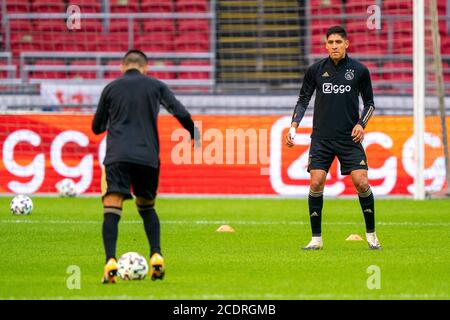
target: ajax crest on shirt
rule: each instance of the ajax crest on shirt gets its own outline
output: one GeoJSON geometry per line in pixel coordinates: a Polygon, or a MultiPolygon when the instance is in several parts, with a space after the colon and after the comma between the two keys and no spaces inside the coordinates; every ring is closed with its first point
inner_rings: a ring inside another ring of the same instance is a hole
{"type": "Polygon", "coordinates": [[[345,79],[350,81],[351,80],[354,78],[354,70],[352,69],[347,69],[345,75],[345,79]]]}

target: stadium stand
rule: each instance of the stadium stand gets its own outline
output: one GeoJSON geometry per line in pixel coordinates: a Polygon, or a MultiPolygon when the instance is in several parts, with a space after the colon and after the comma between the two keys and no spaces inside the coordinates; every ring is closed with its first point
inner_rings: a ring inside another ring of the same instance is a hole
{"type": "Polygon", "coordinates": [[[140,8],[142,12],[158,12],[169,13],[174,11],[174,4],[172,0],[160,0],[156,2],[153,0],[142,0],[140,4],[140,8]]]}
{"type": "MultiPolygon", "coordinates": [[[[197,79],[207,80],[199,85],[203,87],[211,87],[214,82],[213,76],[215,63],[211,33],[212,16],[208,1],[188,1],[116,0],[106,1],[94,0],[90,1],[82,0],[76,2],[83,14],[79,28],[68,30],[66,8],[70,5],[70,1],[28,0],[13,1],[9,0],[1,0],[6,3],[0,7],[5,7],[6,24],[2,24],[2,51],[11,53],[11,59],[6,63],[3,58],[0,70],[2,78],[19,76],[23,82],[32,81],[58,79],[75,79],[94,80],[111,79],[120,75],[119,71],[112,68],[118,68],[119,62],[110,58],[122,56],[129,48],[137,48],[146,52],[151,60],[150,67],[159,69],[150,73],[166,80],[171,80],[175,87],[181,74],[179,84],[186,88],[186,81],[197,79]],[[197,59],[199,69],[208,70],[196,73],[186,73],[185,61],[189,61],[189,68],[195,68],[197,59]],[[8,70],[12,70],[11,63],[20,70],[17,74],[10,75],[8,70]]],[[[195,87],[200,84],[195,80],[195,87]]]]}
{"type": "MultiPolygon", "coordinates": [[[[348,0],[344,3],[339,0],[311,0],[309,26],[309,32],[310,46],[309,55],[315,60],[323,56],[323,35],[329,25],[334,24],[342,24],[348,29],[350,44],[349,53],[365,61],[368,65],[377,67],[371,69],[375,90],[378,93],[396,94],[411,93],[412,77],[413,28],[412,23],[413,3],[409,0],[386,0],[378,2],[361,0],[348,0]],[[367,31],[367,8],[374,4],[381,4],[382,16],[382,25],[380,30],[367,31]],[[376,70],[381,67],[383,72],[376,70]]],[[[447,0],[437,0],[439,19],[439,29],[441,36],[441,48],[444,59],[449,60],[450,46],[448,21],[446,21],[447,9],[447,0]]],[[[448,77],[450,73],[449,69],[444,66],[444,77],[448,77]]]]}
{"type": "MultiPolygon", "coordinates": [[[[66,9],[72,1],[60,0],[0,0],[2,27],[0,50],[10,58],[0,58],[0,75],[2,79],[17,79],[22,82],[52,79],[79,79],[105,81],[118,76],[116,58],[130,48],[137,48],[147,52],[152,62],[151,66],[166,67],[166,71],[159,70],[154,73],[162,78],[170,81],[171,85],[186,88],[186,82],[192,81],[192,88],[205,87],[211,92],[219,92],[283,90],[292,92],[298,89],[299,82],[307,66],[324,55],[324,33],[330,25],[341,24],[347,28],[351,44],[349,52],[371,67],[372,77],[376,91],[390,93],[395,92],[408,93],[412,84],[412,70],[399,72],[397,68],[410,69],[412,65],[412,0],[389,0],[377,1],[383,11],[383,21],[381,30],[367,31],[367,7],[374,1],[360,0],[307,0],[302,8],[296,0],[271,1],[189,0],[81,0],[75,1],[83,14],[79,29],[68,29],[66,9]],[[194,73],[195,66],[199,71],[194,73]]],[[[450,24],[448,20],[449,10],[447,0],[437,0],[445,79],[450,78],[450,24]]]]}
{"type": "Polygon", "coordinates": [[[300,26],[301,18],[297,1],[266,1],[261,8],[259,1],[218,1],[217,33],[218,51],[218,82],[231,91],[247,88],[260,90],[269,85],[281,86],[294,84],[298,87],[298,80],[301,74],[300,70],[305,67],[303,59],[301,30],[300,26]]]}

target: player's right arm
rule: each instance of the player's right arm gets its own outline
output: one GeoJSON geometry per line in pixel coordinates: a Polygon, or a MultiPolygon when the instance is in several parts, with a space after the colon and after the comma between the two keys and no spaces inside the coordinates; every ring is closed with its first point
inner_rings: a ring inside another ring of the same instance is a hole
{"type": "Polygon", "coordinates": [[[200,136],[198,128],[195,126],[190,114],[180,101],[176,98],[172,91],[163,83],[161,83],[161,104],[166,108],[168,112],[172,114],[187,131],[189,131],[192,140],[194,140],[197,147],[200,142],[200,136]]]}
{"type": "Polygon", "coordinates": [[[97,108],[97,109],[92,122],[92,130],[95,134],[99,134],[104,132],[107,128],[108,118],[109,114],[108,111],[108,107],[109,105],[107,96],[108,88],[106,86],[102,92],[97,108]]]}
{"type": "Polygon", "coordinates": [[[289,148],[294,146],[294,138],[296,134],[296,129],[300,123],[305,113],[315,89],[316,86],[314,73],[313,66],[308,68],[304,77],[298,100],[297,101],[292,118],[291,127],[286,137],[286,144],[289,148]]]}

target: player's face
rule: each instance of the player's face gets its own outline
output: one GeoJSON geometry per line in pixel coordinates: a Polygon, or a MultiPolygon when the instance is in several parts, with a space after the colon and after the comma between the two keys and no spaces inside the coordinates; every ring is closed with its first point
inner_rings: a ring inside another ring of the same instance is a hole
{"type": "Polygon", "coordinates": [[[337,61],[345,57],[346,51],[347,47],[348,49],[349,42],[348,40],[342,37],[338,34],[332,34],[327,38],[326,43],[326,48],[328,51],[329,55],[333,60],[337,61]]]}

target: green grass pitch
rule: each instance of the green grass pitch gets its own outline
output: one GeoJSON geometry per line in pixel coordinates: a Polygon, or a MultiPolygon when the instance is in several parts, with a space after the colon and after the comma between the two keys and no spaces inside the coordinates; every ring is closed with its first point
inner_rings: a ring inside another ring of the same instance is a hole
{"type": "MultiPolygon", "coordinates": [[[[34,209],[31,215],[26,217],[12,216],[9,211],[10,197],[0,198],[0,299],[202,299],[206,300],[239,299],[450,299],[450,201],[440,200],[417,202],[410,200],[376,200],[377,234],[383,246],[381,251],[369,251],[366,241],[345,241],[347,236],[355,233],[364,237],[364,223],[357,199],[339,200],[325,199],[323,217],[324,250],[308,252],[299,249],[310,240],[310,230],[306,199],[159,199],[156,207],[161,220],[163,253],[166,261],[166,278],[162,281],[119,281],[114,285],[100,284],[104,260],[101,236],[102,208],[99,198],[45,198],[33,197],[34,209]],[[80,273],[80,289],[69,285],[73,279],[70,266],[78,266],[80,273]],[[235,228],[235,233],[219,233],[214,231],[222,224],[228,224],[235,228]]],[[[119,228],[118,255],[132,250],[147,255],[148,247],[142,224],[133,203],[127,201],[119,228]]]]}

